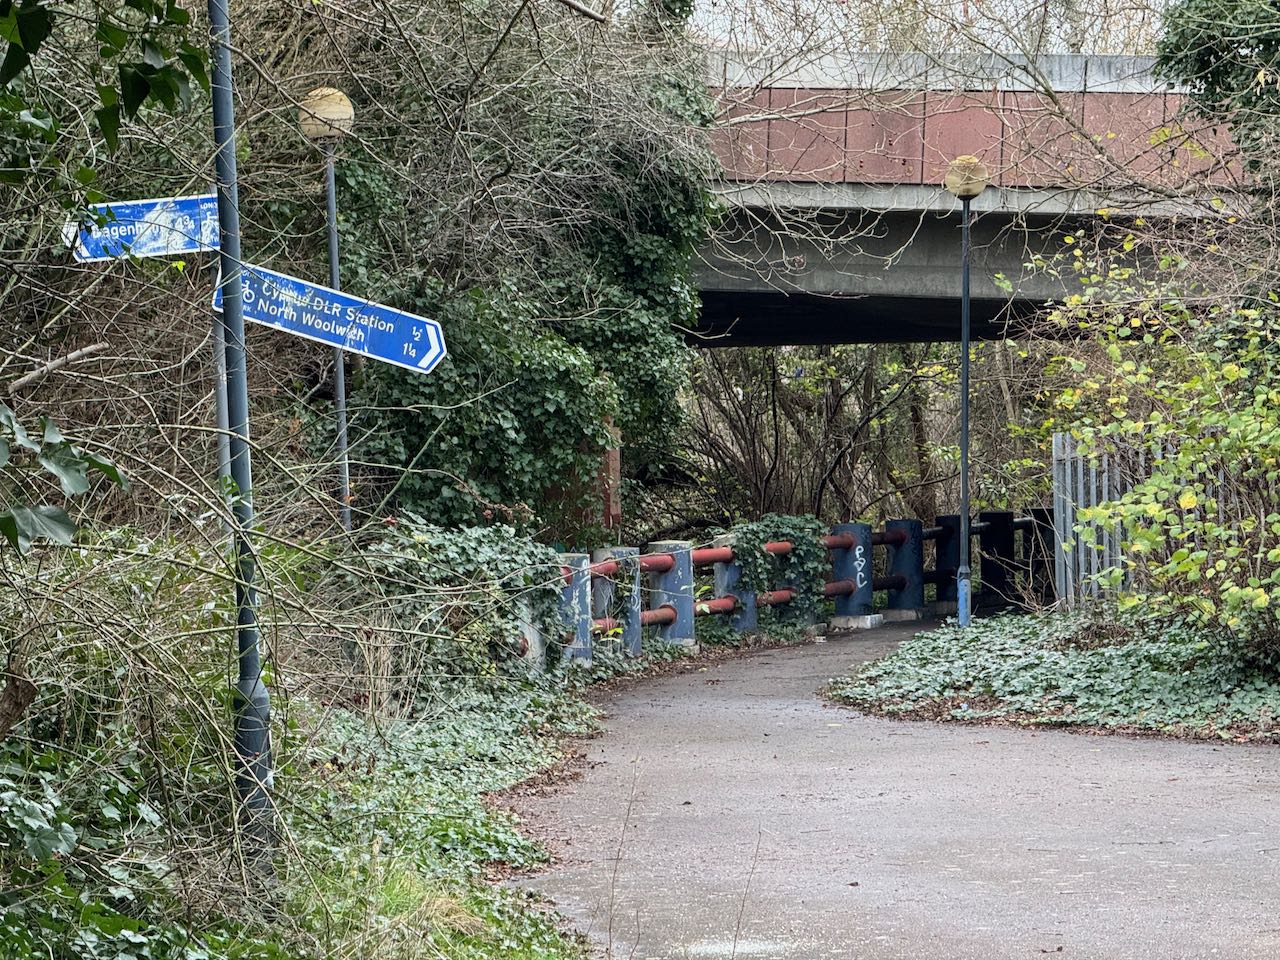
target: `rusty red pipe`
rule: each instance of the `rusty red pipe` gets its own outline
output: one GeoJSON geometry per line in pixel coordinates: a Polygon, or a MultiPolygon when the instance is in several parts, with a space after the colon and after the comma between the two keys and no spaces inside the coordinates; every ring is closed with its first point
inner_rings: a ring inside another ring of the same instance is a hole
{"type": "Polygon", "coordinates": [[[640,617],[641,626],[664,625],[674,623],[677,617],[677,613],[674,607],[668,605],[664,605],[655,609],[642,611],[640,617]]]}
{"type": "Polygon", "coordinates": [[[737,598],[732,596],[725,596],[695,603],[695,616],[719,615],[732,613],[738,606],[737,598]]]}
{"type": "Polygon", "coordinates": [[[729,546],[699,548],[692,551],[692,561],[695,566],[702,566],[717,563],[730,563],[734,561],[735,555],[733,548],[729,546]]]}
{"type": "Polygon", "coordinates": [[[675,565],[675,561],[671,554],[654,553],[642,555],[638,560],[641,571],[663,573],[672,570],[675,565]]]}

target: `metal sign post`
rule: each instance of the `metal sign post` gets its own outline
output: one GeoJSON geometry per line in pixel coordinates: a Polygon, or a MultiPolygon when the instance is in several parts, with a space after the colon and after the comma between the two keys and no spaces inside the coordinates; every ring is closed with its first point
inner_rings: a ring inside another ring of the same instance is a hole
{"type": "Polygon", "coordinates": [[[219,294],[225,291],[226,303],[221,315],[225,345],[231,476],[235,487],[233,504],[236,586],[238,673],[234,696],[235,724],[236,784],[241,803],[237,822],[247,859],[260,861],[270,850],[272,830],[269,788],[272,772],[269,695],[262,679],[262,663],[256,611],[255,558],[249,538],[253,520],[247,377],[242,302],[240,233],[228,0],[208,0],[212,53],[212,104],[216,148],[217,204],[221,233],[219,294]]]}

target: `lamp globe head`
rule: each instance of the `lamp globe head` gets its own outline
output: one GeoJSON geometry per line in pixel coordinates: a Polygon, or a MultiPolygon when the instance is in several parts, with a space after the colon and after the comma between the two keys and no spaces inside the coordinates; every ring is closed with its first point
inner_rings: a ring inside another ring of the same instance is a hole
{"type": "Polygon", "coordinates": [[[979,195],[989,184],[989,173],[984,163],[974,155],[961,155],[951,161],[943,181],[943,187],[960,199],[971,199],[979,195]]]}
{"type": "Polygon", "coordinates": [[[310,91],[300,103],[298,115],[302,132],[308,139],[317,140],[342,137],[351,132],[354,119],[354,108],[349,98],[339,90],[329,87],[322,87],[310,91]]]}

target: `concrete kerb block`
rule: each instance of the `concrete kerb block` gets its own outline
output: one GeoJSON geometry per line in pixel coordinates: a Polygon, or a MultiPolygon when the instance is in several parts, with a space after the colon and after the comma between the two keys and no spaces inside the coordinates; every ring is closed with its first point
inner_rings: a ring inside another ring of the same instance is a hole
{"type": "Polygon", "coordinates": [[[571,664],[590,666],[592,662],[592,622],[590,556],[586,554],[562,554],[558,557],[563,567],[569,571],[569,579],[562,589],[560,608],[561,619],[569,634],[569,641],[565,651],[565,656],[571,664]]]}
{"type": "Polygon", "coordinates": [[[924,611],[918,608],[916,609],[886,609],[882,611],[883,622],[909,622],[922,620],[924,611]]]}
{"type": "Polygon", "coordinates": [[[647,544],[646,552],[670,554],[675,562],[669,571],[651,574],[650,608],[669,606],[675,610],[675,621],[658,628],[659,637],[663,642],[695,651],[697,647],[695,628],[695,590],[692,559],[692,543],[685,541],[660,541],[647,544]]]}
{"type": "Polygon", "coordinates": [[[865,614],[867,615],[833,616],[828,626],[831,632],[848,632],[878,628],[883,626],[884,618],[882,614],[865,614]]]}
{"type": "MultiPolygon", "coordinates": [[[[742,572],[740,564],[735,561],[727,563],[716,563],[713,568],[714,580],[714,593],[716,597],[731,596],[737,598],[738,606],[730,618],[730,626],[736,633],[743,634],[754,632],[757,628],[758,615],[755,592],[741,588],[741,578],[742,572]]],[[[718,537],[713,540],[713,546],[733,546],[735,538],[730,534],[718,537]]]]}

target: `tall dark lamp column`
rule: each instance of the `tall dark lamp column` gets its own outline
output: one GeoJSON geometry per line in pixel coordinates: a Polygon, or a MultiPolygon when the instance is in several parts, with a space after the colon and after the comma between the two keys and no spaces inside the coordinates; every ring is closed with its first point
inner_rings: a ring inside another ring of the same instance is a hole
{"type": "Polygon", "coordinates": [[[961,252],[962,284],[961,292],[960,465],[961,494],[960,499],[959,564],[957,572],[957,614],[960,627],[970,626],[972,601],[971,590],[970,541],[969,438],[970,360],[970,204],[989,184],[989,173],[981,160],[971,155],[962,155],[951,162],[943,183],[944,187],[962,202],[962,235],[961,252]]]}
{"type": "MultiPolygon", "coordinates": [[[[326,185],[329,277],[331,289],[340,290],[335,174],[335,148],[337,141],[350,132],[354,119],[354,108],[348,97],[336,88],[323,87],[310,91],[299,106],[299,123],[304,136],[321,147],[326,161],[326,185]]],[[[335,346],[334,392],[337,426],[337,446],[340,493],[340,515],[344,529],[350,531],[352,527],[344,350],[335,346]]]]}

